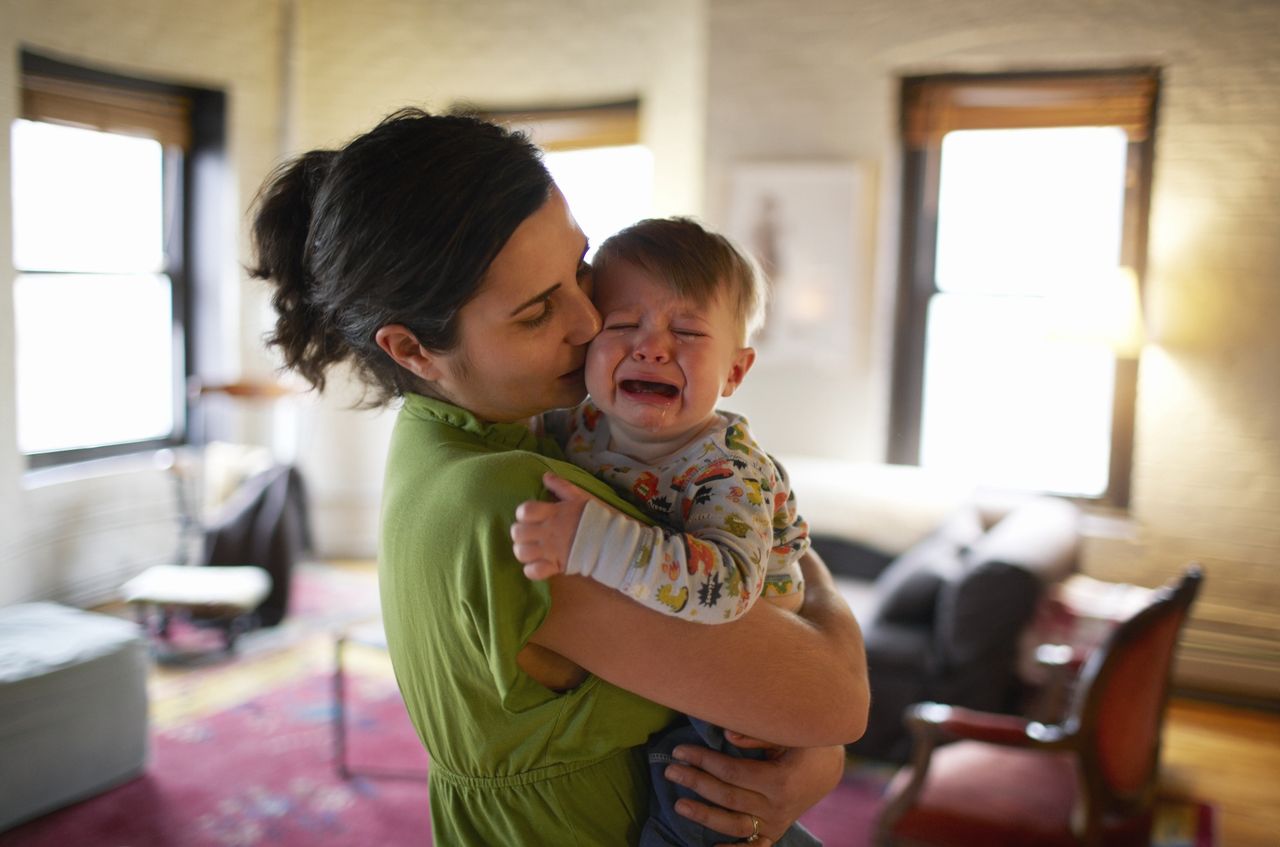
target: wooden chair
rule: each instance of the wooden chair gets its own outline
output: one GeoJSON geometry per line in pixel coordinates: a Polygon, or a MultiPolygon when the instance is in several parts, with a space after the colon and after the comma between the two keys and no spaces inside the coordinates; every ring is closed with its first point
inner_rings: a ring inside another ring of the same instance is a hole
{"type": "Polygon", "coordinates": [[[877,845],[983,845],[989,847],[1084,845],[1145,845],[1149,843],[1163,722],[1172,664],[1180,632],[1203,579],[1200,567],[1192,564],[1179,581],[1156,592],[1149,604],[1118,626],[1106,643],[1088,659],[1077,680],[1070,708],[1064,720],[1055,724],[928,703],[914,705],[906,716],[917,743],[913,763],[899,771],[888,788],[886,805],[877,824],[877,845]]]}

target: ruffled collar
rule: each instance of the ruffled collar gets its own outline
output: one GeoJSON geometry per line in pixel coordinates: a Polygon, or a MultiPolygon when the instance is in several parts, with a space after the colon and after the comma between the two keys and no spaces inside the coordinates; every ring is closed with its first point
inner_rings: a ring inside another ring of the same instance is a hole
{"type": "Polygon", "coordinates": [[[525,423],[492,423],[481,421],[470,411],[441,400],[414,393],[406,393],[403,398],[403,412],[420,420],[438,422],[474,435],[485,442],[506,449],[518,449],[540,452],[542,446],[525,423]]]}

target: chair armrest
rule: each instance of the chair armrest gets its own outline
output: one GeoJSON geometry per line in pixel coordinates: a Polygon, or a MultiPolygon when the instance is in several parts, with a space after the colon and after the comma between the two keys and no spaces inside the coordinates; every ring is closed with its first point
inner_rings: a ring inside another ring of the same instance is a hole
{"type": "Polygon", "coordinates": [[[904,718],[916,738],[912,764],[899,773],[890,787],[901,786],[896,795],[888,799],[878,820],[875,841],[877,845],[889,844],[894,826],[916,802],[926,781],[934,749],[942,742],[953,740],[970,740],[1039,751],[1075,750],[1076,736],[1074,731],[1059,725],[1047,725],[1016,716],[984,712],[925,701],[907,708],[904,718]]]}
{"type": "Polygon", "coordinates": [[[890,835],[899,819],[916,803],[925,783],[935,748],[945,741],[965,739],[1036,750],[1052,750],[1070,748],[1075,736],[1058,726],[1048,726],[1019,717],[985,712],[930,702],[915,704],[907,708],[903,718],[915,737],[912,764],[901,771],[889,788],[901,786],[896,795],[888,799],[878,819],[875,844],[882,845],[891,843],[890,835]]]}
{"type": "Polygon", "coordinates": [[[1081,538],[1080,528],[1081,508],[1062,498],[1051,496],[1035,496],[1019,505],[1001,519],[980,539],[970,547],[971,563],[995,561],[1016,565],[1036,575],[1041,582],[1047,584],[1061,581],[1077,570],[1081,538]]]}
{"type": "Polygon", "coordinates": [[[1035,668],[1038,684],[1034,686],[1034,694],[1024,712],[1033,719],[1046,723],[1060,721],[1066,713],[1078,677],[1086,656],[1070,644],[1041,644],[1034,650],[1035,668]]]}
{"type": "Polygon", "coordinates": [[[909,727],[925,745],[931,747],[944,740],[973,740],[1003,745],[1048,750],[1070,747],[1073,735],[1061,726],[1054,724],[1048,725],[1016,716],[985,712],[935,703],[919,703],[908,708],[906,719],[909,727]]]}

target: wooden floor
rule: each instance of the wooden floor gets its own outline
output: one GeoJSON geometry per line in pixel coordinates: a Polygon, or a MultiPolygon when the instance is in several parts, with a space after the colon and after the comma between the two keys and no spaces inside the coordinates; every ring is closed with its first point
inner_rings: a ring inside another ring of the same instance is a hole
{"type": "Polygon", "coordinates": [[[1171,704],[1165,731],[1162,764],[1162,794],[1189,797],[1212,803],[1217,809],[1218,847],[1273,847],[1280,844],[1280,714],[1232,707],[1186,698],[1175,698],[1171,704]]]}

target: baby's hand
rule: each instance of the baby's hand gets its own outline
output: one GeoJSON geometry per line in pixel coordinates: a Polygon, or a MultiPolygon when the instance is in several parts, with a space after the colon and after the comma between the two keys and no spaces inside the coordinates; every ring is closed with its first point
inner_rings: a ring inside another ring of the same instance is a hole
{"type": "Polygon", "coordinates": [[[514,556],[524,564],[523,572],[529,579],[540,580],[564,573],[584,508],[590,495],[576,486],[548,471],[543,478],[544,485],[558,500],[553,502],[527,500],[517,508],[516,519],[511,528],[514,556]]]}
{"type": "Polygon", "coordinates": [[[781,608],[789,612],[798,613],[803,606],[804,600],[804,591],[801,589],[784,595],[768,594],[762,595],[762,599],[777,607],[781,608]]]}

